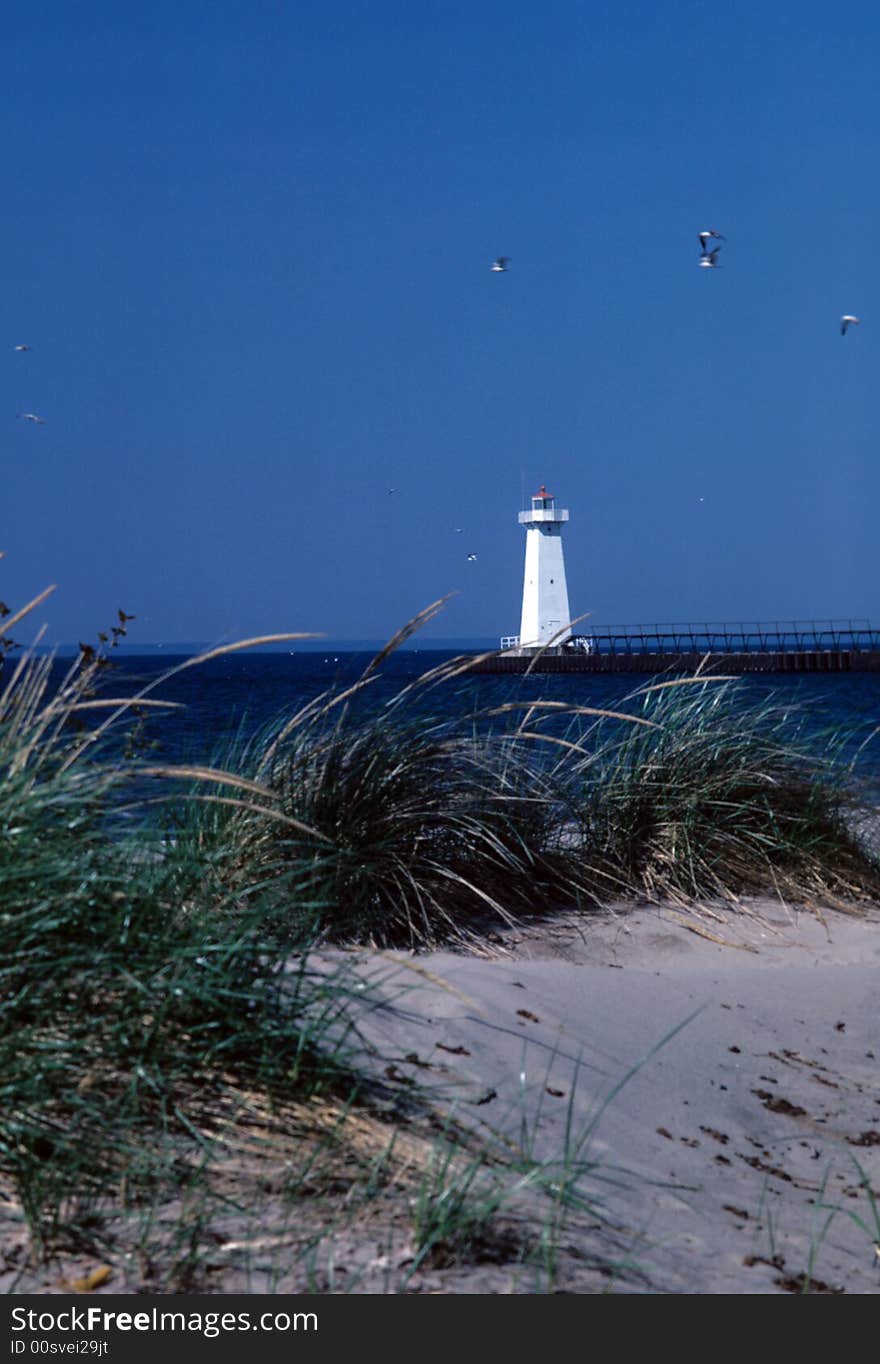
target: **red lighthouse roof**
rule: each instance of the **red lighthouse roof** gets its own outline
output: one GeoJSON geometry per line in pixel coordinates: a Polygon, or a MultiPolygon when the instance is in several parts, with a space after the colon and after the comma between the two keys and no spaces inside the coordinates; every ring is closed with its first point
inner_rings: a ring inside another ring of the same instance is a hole
{"type": "Polygon", "coordinates": [[[542,484],[537,493],[533,495],[534,498],[551,499],[555,496],[552,493],[548,492],[544,484],[542,484]]]}

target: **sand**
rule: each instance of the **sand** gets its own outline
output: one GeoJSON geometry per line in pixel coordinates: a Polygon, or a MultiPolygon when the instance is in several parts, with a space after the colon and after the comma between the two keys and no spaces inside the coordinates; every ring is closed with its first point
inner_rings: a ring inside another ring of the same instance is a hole
{"type": "MultiPolygon", "coordinates": [[[[393,1138],[395,1181],[349,1213],[344,1182],[333,1198],[304,1198],[291,1210],[277,1181],[303,1152],[296,1130],[218,1153],[218,1177],[231,1194],[205,1225],[194,1292],[517,1293],[691,1293],[878,1292],[880,1281],[880,1036],[877,1006],[880,971],[880,910],[861,917],[812,913],[757,899],[737,907],[618,906],[600,914],[549,918],[487,936],[470,950],[412,954],[325,951],[309,963],[337,971],[342,960],[356,972],[353,1009],[362,1038],[357,1062],[376,1080],[369,1151],[378,1156],[393,1138]],[[479,1149],[502,1157],[490,1173],[504,1195],[490,1226],[460,1253],[419,1255],[412,1214],[443,1131],[452,1121],[464,1135],[463,1171],[479,1149]],[[565,1180],[581,1200],[554,1226],[551,1190],[565,1180]],[[541,1190],[522,1185],[522,1170],[540,1173],[541,1190]]],[[[29,1261],[25,1225],[19,1213],[0,1234],[0,1291],[56,1293],[96,1267],[93,1254],[68,1252],[44,1266],[29,1261]]],[[[106,1226],[112,1275],[97,1293],[166,1293],[165,1281],[128,1250],[133,1228],[112,1212],[106,1226]]],[[[178,1235],[183,1205],[174,1196],[155,1210],[155,1227],[178,1235]]]]}
{"type": "MultiPolygon", "coordinates": [[[[585,1166],[578,1187],[602,1212],[575,1215],[562,1233],[552,1286],[567,1291],[758,1293],[809,1291],[877,1292],[880,1284],[880,1074],[880,1028],[877,1008],[880,973],[880,913],[858,917],[800,911],[766,900],[697,915],[647,906],[540,923],[498,936],[487,954],[443,951],[415,956],[361,954],[356,969],[381,984],[388,1005],[364,1012],[359,1024],[378,1055],[365,1059],[390,1092],[427,1084],[435,1106],[490,1142],[499,1138],[561,1172],[576,1159],[585,1166]],[[878,1199],[876,1217],[859,1166],[878,1199]]],[[[493,1270],[490,1279],[475,1268],[436,1283],[440,1291],[527,1291],[523,1269],[493,1270]]]]}

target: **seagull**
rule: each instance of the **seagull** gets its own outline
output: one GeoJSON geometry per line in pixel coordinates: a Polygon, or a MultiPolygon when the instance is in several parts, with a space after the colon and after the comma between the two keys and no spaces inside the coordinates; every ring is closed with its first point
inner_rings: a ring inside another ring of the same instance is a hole
{"type": "Polygon", "coordinates": [[[713,230],[704,230],[698,233],[698,238],[700,242],[701,251],[705,254],[707,249],[707,245],[710,239],[726,240],[723,235],[713,230]]]}
{"type": "Polygon", "coordinates": [[[14,351],[19,352],[27,352],[31,350],[31,346],[26,344],[18,344],[13,347],[14,351]]]}
{"type": "Polygon", "coordinates": [[[857,325],[860,323],[860,319],[856,316],[852,315],[843,315],[841,318],[841,325],[840,327],[841,335],[845,335],[849,326],[851,325],[857,325]]]}
{"type": "Polygon", "coordinates": [[[492,264],[490,269],[494,272],[503,272],[507,271],[508,265],[511,259],[510,257],[504,256],[499,256],[492,264]]]}
{"type": "Polygon", "coordinates": [[[721,248],[717,247],[710,251],[703,251],[699,263],[700,267],[705,268],[719,268],[717,261],[718,254],[721,248]]]}
{"type": "Polygon", "coordinates": [[[469,553],[467,556],[467,562],[473,562],[477,561],[477,553],[469,553]]]}
{"type": "Polygon", "coordinates": [[[17,414],[18,417],[36,424],[45,424],[45,419],[36,414],[27,412],[21,412],[17,414]]]}
{"type": "Polygon", "coordinates": [[[463,528],[454,528],[454,533],[460,534],[463,533],[463,528]]]}

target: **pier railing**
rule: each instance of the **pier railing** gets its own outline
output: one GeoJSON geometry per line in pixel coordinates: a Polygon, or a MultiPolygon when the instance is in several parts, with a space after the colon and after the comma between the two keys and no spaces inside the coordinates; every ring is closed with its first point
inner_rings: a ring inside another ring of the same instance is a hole
{"type": "Polygon", "coordinates": [[[868,652],[880,650],[880,629],[864,619],[720,623],[699,623],[597,626],[588,634],[573,636],[567,648],[603,655],[800,653],[830,651],[868,652]]]}

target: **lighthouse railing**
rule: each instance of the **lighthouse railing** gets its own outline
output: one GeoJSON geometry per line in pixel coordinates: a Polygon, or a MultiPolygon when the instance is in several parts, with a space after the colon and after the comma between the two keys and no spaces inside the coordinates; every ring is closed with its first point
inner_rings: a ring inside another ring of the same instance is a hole
{"type": "Polygon", "coordinates": [[[726,653],[730,654],[824,652],[848,651],[856,653],[880,650],[880,629],[865,619],[834,620],[635,625],[627,626],[596,626],[589,637],[573,636],[567,647],[584,649],[587,637],[591,645],[590,652],[619,655],[726,653]]]}

